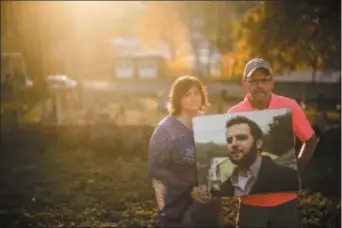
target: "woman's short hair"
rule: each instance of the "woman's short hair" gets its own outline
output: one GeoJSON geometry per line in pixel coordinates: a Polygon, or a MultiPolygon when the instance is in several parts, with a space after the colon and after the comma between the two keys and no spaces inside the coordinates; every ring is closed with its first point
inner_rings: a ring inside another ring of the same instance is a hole
{"type": "Polygon", "coordinates": [[[202,99],[202,106],[200,110],[198,111],[203,111],[203,110],[208,103],[208,99],[206,90],[202,82],[197,77],[191,76],[181,76],[176,79],[173,83],[171,87],[169,95],[168,108],[169,114],[174,115],[179,115],[181,110],[181,98],[188,92],[190,88],[194,86],[198,88],[202,99]]]}

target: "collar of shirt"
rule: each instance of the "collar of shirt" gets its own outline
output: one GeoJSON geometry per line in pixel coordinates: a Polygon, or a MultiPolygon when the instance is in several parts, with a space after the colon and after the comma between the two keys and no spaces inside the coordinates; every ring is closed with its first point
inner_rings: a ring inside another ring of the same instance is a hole
{"type": "MultiPolygon", "coordinates": [[[[255,160],[252,164],[247,171],[247,177],[249,178],[254,177],[252,178],[256,179],[259,172],[262,161],[261,157],[258,154],[255,160]]],[[[238,167],[235,167],[232,173],[230,180],[233,186],[238,186],[238,175],[239,175],[238,171],[238,167]]]]}

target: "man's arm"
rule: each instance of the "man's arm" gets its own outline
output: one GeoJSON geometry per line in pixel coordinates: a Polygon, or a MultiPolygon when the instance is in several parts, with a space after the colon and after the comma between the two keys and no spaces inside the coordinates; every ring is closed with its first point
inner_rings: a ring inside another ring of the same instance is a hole
{"type": "Polygon", "coordinates": [[[298,159],[298,168],[301,170],[308,164],[316,148],[316,147],[318,140],[316,135],[302,108],[295,102],[294,101],[294,106],[292,110],[293,114],[293,120],[294,130],[296,135],[303,143],[303,144],[299,152],[298,159]]]}
{"type": "Polygon", "coordinates": [[[309,162],[316,148],[317,144],[319,140],[315,134],[313,134],[311,138],[305,142],[303,144],[299,152],[298,159],[298,164],[300,169],[304,168],[309,162]]]}

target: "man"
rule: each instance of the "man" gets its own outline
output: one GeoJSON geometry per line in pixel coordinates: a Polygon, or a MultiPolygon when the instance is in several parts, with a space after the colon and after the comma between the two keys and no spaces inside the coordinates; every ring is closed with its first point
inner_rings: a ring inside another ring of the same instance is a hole
{"type": "Polygon", "coordinates": [[[260,127],[253,121],[243,116],[237,116],[227,121],[226,126],[226,136],[228,152],[228,156],[230,160],[236,167],[233,171],[231,176],[220,187],[219,196],[239,196],[251,194],[261,194],[275,192],[298,191],[299,185],[297,173],[294,169],[276,164],[269,156],[262,156],[263,137],[263,133],[260,127]]]}
{"type": "MultiPolygon", "coordinates": [[[[241,112],[248,112],[256,110],[270,109],[289,108],[292,110],[292,119],[294,135],[298,137],[303,142],[303,146],[299,152],[298,159],[298,166],[299,170],[303,169],[309,161],[315,149],[317,143],[317,139],[312,128],[303,111],[295,100],[272,93],[274,86],[274,80],[270,65],[266,60],[258,58],[253,58],[246,64],[243,75],[243,87],[247,90],[247,94],[244,100],[228,110],[228,113],[241,112]]],[[[240,197],[240,205],[238,219],[238,224],[239,228],[246,227],[285,227],[289,228],[296,227],[301,227],[301,222],[297,206],[298,193],[288,192],[290,193],[274,193],[244,196],[240,197]]]]}

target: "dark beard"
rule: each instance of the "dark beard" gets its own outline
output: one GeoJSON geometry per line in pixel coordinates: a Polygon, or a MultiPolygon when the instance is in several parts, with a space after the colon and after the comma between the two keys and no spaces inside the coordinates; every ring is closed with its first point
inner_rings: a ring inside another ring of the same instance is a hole
{"type": "Polygon", "coordinates": [[[253,143],[253,144],[249,152],[246,154],[244,156],[241,160],[237,161],[232,159],[230,155],[228,155],[229,158],[232,163],[240,168],[249,168],[255,160],[258,152],[257,153],[257,148],[256,143],[253,143]]]}

